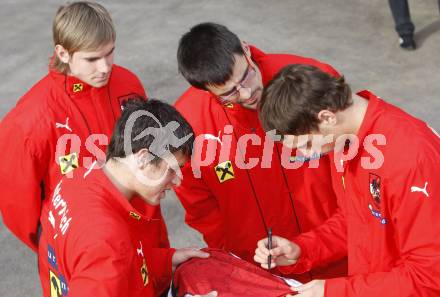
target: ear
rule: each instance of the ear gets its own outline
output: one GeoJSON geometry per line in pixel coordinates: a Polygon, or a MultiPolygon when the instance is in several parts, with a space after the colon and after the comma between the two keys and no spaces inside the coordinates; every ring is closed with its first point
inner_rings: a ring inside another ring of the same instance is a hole
{"type": "Polygon", "coordinates": [[[60,61],[67,64],[70,60],[70,55],[68,51],[65,48],[59,44],[58,43],[55,47],[55,52],[60,61]]]}
{"type": "Polygon", "coordinates": [[[338,123],[337,120],[336,114],[328,110],[322,110],[318,113],[317,117],[320,123],[319,125],[320,129],[323,128],[330,128],[334,126],[338,123]]]}
{"type": "Polygon", "coordinates": [[[241,41],[242,47],[246,55],[248,55],[250,58],[250,48],[247,42],[243,41],[241,41]]]}
{"type": "Polygon", "coordinates": [[[152,158],[152,156],[147,149],[144,148],[137,152],[134,156],[136,163],[137,168],[141,170],[145,169],[149,165],[152,158]]]}

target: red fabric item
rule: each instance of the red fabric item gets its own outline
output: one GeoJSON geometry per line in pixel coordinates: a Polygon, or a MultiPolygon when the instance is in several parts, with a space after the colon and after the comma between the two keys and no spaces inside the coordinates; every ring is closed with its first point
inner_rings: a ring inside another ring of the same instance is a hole
{"type": "Polygon", "coordinates": [[[212,249],[203,249],[210,253],[210,257],[205,259],[198,258],[194,258],[180,265],[176,270],[173,279],[173,286],[178,293],[177,296],[180,297],[186,294],[206,294],[212,291],[217,291],[219,296],[225,297],[234,296],[260,296],[273,297],[284,296],[288,294],[294,295],[295,294],[284,281],[268,272],[245,261],[231,255],[224,251],[212,249]]]}
{"type": "MultiPolygon", "coordinates": [[[[4,223],[17,237],[34,250],[37,251],[37,228],[40,215],[42,196],[47,197],[63,175],[59,163],[59,158],[74,153],[80,167],[89,168],[94,160],[105,160],[105,150],[110,138],[115,122],[120,115],[122,102],[135,94],[145,97],[145,92],[139,79],[127,69],[114,65],[108,85],[100,88],[94,88],[73,77],[64,75],[52,70],[20,99],[14,109],[9,112],[1,122],[0,131],[0,152],[1,150],[0,182],[1,194],[0,205],[4,223]],[[63,139],[67,139],[67,145],[63,147],[63,139]]],[[[162,221],[160,230],[166,238],[166,228],[159,212],[158,217],[162,221]]],[[[66,174],[74,176],[75,170],[66,174]]]]}
{"type": "MultiPolygon", "coordinates": [[[[331,181],[329,156],[320,157],[318,168],[308,168],[308,162],[298,169],[286,169],[281,166],[282,157],[288,164],[290,156],[296,153],[288,151],[284,156],[282,144],[271,145],[270,137],[266,138],[258,118],[258,112],[244,108],[237,104],[227,106],[221,105],[215,97],[206,91],[190,87],[178,100],[175,105],[192,126],[196,135],[210,134],[216,137],[220,134],[221,144],[216,140],[205,140],[202,156],[206,157],[206,147],[212,145],[216,148],[212,163],[201,167],[201,179],[195,176],[189,162],[183,169],[183,181],[180,187],[174,188],[186,211],[186,222],[201,233],[209,247],[225,249],[252,263],[257,241],[267,236],[264,224],[256,200],[260,204],[266,227],[272,227],[274,235],[292,238],[321,224],[335,212],[337,204],[331,181]],[[235,176],[222,182],[216,172],[216,165],[229,161],[235,176]],[[250,133],[257,135],[262,139],[260,143],[247,142],[246,156],[242,154],[244,142],[240,144],[237,156],[238,139],[242,136],[250,133]],[[246,163],[252,158],[258,158],[258,164],[251,169],[240,169],[237,165],[244,159],[246,163]],[[262,160],[265,154],[272,165],[264,168],[262,160]],[[224,130],[226,125],[233,125],[233,132],[224,130]],[[230,150],[223,151],[230,140],[230,150]]],[[[283,66],[300,63],[314,65],[333,75],[339,75],[331,66],[312,59],[286,54],[266,54],[251,46],[252,57],[262,74],[264,86],[283,66]]],[[[303,282],[310,280],[310,275],[314,278],[325,278],[346,275],[346,261],[341,261],[323,269],[318,268],[310,273],[299,276],[291,276],[303,282]]],[[[280,273],[275,268],[274,273],[280,273]]]]}
{"type": "Polygon", "coordinates": [[[301,272],[317,264],[336,258],[341,254],[348,253],[349,276],[327,280],[325,287],[325,296],[369,297],[386,295],[392,297],[427,296],[440,296],[440,202],[440,137],[424,123],[367,91],[363,91],[357,94],[369,101],[367,111],[358,134],[360,146],[358,153],[352,160],[344,162],[344,169],[342,173],[333,172],[334,183],[342,186],[343,190],[339,200],[341,210],[323,225],[308,233],[300,235],[295,241],[302,247],[302,256],[295,266],[288,267],[290,272],[301,272]],[[378,154],[364,146],[368,136],[378,134],[385,135],[386,145],[373,144],[383,156],[384,163],[378,168],[367,168],[364,164],[376,161],[378,154]]]}
{"type": "Polygon", "coordinates": [[[117,189],[107,177],[102,170],[93,170],[88,174],[85,168],[79,168],[73,178],[63,178],[56,188],[54,194],[44,200],[41,217],[42,231],[39,248],[39,270],[44,296],[101,296],[157,296],[170,285],[173,249],[165,249],[153,248],[159,239],[152,237],[158,235],[145,232],[154,220],[135,208],[117,189]]]}

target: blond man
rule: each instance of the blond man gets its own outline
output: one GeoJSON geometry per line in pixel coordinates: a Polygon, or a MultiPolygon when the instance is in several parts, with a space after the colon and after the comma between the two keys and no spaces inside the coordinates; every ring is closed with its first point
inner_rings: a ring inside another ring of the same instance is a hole
{"type": "MultiPolygon", "coordinates": [[[[111,17],[106,9],[97,3],[87,2],[76,2],[60,7],[54,19],[53,28],[54,54],[50,62],[48,74],[32,87],[6,116],[0,126],[0,140],[1,162],[0,175],[1,211],[5,225],[21,240],[35,251],[38,249],[39,219],[42,202],[54,189],[61,177],[66,176],[73,178],[77,168],[99,168],[100,161],[105,161],[105,150],[114,125],[121,112],[125,100],[136,95],[146,97],[144,89],[139,79],[132,72],[112,63],[115,52],[116,33],[111,17]]],[[[165,227],[162,219],[154,220],[153,229],[161,235],[159,242],[150,242],[152,246],[168,246],[165,227]]],[[[149,216],[160,216],[160,212],[153,208],[146,208],[142,202],[134,201],[133,204],[145,210],[149,216]]],[[[70,222],[64,221],[63,226],[67,226],[70,222]]]]}

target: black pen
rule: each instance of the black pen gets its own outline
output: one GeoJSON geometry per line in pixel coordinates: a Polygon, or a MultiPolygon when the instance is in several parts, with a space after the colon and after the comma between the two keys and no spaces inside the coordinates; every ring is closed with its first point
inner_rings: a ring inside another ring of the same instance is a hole
{"type": "MultiPolygon", "coordinates": [[[[268,246],[269,252],[272,248],[272,228],[268,228],[268,246]]],[[[272,258],[270,253],[269,253],[268,260],[268,270],[272,269],[271,268],[271,262],[272,258]]]]}

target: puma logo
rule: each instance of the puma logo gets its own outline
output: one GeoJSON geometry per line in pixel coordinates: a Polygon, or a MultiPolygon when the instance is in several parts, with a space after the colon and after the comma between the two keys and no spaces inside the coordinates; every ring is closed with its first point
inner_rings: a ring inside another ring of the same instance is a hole
{"type": "Polygon", "coordinates": [[[221,130],[220,132],[219,130],[218,135],[219,136],[215,136],[212,134],[204,134],[204,138],[210,140],[214,140],[218,142],[222,145],[222,141],[220,139],[221,130]]]}
{"type": "Polygon", "coordinates": [[[425,182],[425,184],[424,188],[421,188],[416,186],[412,186],[411,188],[411,192],[421,192],[427,196],[428,198],[429,196],[429,195],[427,191],[427,188],[428,182],[425,182]]]}
{"type": "Polygon", "coordinates": [[[67,123],[63,124],[56,122],[55,125],[56,123],[56,128],[64,128],[71,132],[72,132],[72,130],[69,126],[68,124],[69,120],[69,117],[66,118],[66,122],[67,123]]]}
{"type": "Polygon", "coordinates": [[[140,246],[140,248],[135,249],[137,250],[137,254],[142,257],[144,257],[142,246],[141,240],[140,242],[139,240],[140,246]]]}

